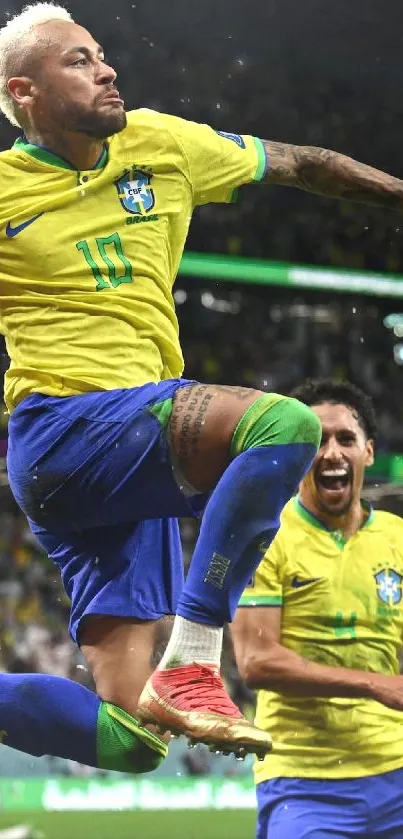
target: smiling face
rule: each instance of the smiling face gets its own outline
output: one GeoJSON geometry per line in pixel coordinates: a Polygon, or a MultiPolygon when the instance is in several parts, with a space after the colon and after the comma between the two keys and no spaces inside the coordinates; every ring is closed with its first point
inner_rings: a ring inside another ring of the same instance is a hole
{"type": "Polygon", "coordinates": [[[72,22],[62,21],[53,21],[34,27],[20,64],[25,75],[13,75],[8,82],[9,91],[22,112],[26,112],[32,124],[42,131],[55,129],[81,133],[101,140],[122,130],[126,124],[124,105],[115,86],[116,73],[106,62],[101,48],[86,29],[72,22]]]}
{"type": "Polygon", "coordinates": [[[360,500],[364,477],[365,468],[372,465],[374,457],[373,440],[368,440],[355,411],[344,404],[325,403],[310,406],[320,419],[322,427],[322,438],[320,447],[310,470],[300,485],[300,495],[302,503],[313,513],[321,517],[335,518],[345,516],[360,500]]]}

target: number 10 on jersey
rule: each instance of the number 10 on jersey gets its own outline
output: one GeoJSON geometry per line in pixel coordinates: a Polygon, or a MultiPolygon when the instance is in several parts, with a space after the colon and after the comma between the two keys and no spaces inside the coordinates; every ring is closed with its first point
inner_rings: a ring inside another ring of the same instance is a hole
{"type": "Polygon", "coordinates": [[[97,250],[95,259],[93,254],[95,249],[91,250],[87,240],[82,240],[76,244],[77,250],[82,252],[96,282],[96,291],[118,286],[123,283],[128,283],[133,282],[133,276],[131,263],[125,255],[119,234],[117,232],[105,237],[99,237],[95,238],[95,242],[97,250]]]}

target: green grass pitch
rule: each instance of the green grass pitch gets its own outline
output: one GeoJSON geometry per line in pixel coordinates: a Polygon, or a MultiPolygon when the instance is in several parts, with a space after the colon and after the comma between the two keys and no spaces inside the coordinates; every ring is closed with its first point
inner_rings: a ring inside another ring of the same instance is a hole
{"type": "Polygon", "coordinates": [[[38,812],[0,813],[0,829],[22,823],[31,825],[44,833],[44,839],[253,839],[255,830],[255,815],[253,811],[203,811],[187,810],[189,811],[151,812],[137,811],[120,813],[114,812],[54,812],[50,813],[38,812]]]}

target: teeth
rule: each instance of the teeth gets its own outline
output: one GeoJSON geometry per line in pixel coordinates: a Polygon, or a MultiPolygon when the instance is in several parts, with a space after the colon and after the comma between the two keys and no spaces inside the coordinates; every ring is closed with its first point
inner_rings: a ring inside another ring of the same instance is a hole
{"type": "Polygon", "coordinates": [[[345,469],[334,469],[332,470],[326,470],[321,473],[322,476],[327,477],[343,477],[347,475],[348,471],[345,469]]]}

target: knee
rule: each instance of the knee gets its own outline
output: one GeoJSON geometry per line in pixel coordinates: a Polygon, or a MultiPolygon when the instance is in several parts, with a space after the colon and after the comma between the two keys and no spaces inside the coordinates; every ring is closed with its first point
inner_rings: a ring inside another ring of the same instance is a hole
{"type": "Polygon", "coordinates": [[[321,436],[321,424],[315,413],[305,404],[292,397],[283,397],[276,394],[264,394],[253,403],[244,415],[238,425],[232,441],[232,452],[234,456],[248,449],[264,446],[271,446],[293,444],[299,444],[313,452],[319,447],[321,436]]]}
{"type": "Polygon", "coordinates": [[[320,420],[310,407],[296,399],[291,397],[285,397],[280,404],[283,415],[284,431],[284,442],[309,444],[314,446],[316,450],[319,446],[322,432],[320,420]]]}

